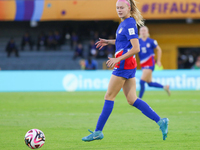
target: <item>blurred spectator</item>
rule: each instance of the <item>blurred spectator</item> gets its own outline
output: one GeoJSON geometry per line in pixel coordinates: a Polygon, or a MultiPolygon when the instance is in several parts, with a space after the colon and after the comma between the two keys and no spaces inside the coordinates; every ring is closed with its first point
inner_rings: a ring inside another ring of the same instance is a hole
{"type": "MultiPolygon", "coordinates": [[[[106,50],[107,56],[108,57],[113,57],[115,53],[115,45],[108,45],[106,50]]],[[[115,38],[111,35],[107,38],[111,40],[115,38]]]]}
{"type": "Polygon", "coordinates": [[[41,46],[44,46],[46,50],[47,42],[46,37],[44,33],[45,32],[41,32],[38,37],[37,42],[37,50],[39,51],[41,46]]]}
{"type": "Polygon", "coordinates": [[[79,57],[83,58],[83,47],[81,43],[79,43],[76,47],[73,59],[77,59],[75,58],[79,57]]]}
{"type": "Polygon", "coordinates": [[[101,34],[101,38],[105,39],[109,38],[107,36],[107,34],[104,30],[101,34]]]}
{"type": "Polygon", "coordinates": [[[94,30],[93,29],[89,29],[89,31],[90,39],[94,39],[94,30]]]}
{"type": "Polygon", "coordinates": [[[178,52],[178,69],[189,69],[194,65],[198,55],[198,51],[197,51],[192,48],[186,48],[188,49],[184,49],[178,52]]]}
{"type": "Polygon", "coordinates": [[[69,25],[65,25],[62,32],[63,36],[63,40],[62,43],[63,45],[66,41],[67,43],[67,44],[71,46],[72,49],[72,44],[73,46],[72,42],[73,44],[72,39],[73,27],[69,25]]]}
{"type": "Polygon", "coordinates": [[[98,50],[96,48],[95,42],[92,38],[92,40],[90,40],[89,49],[89,56],[92,57],[90,56],[95,57],[97,56],[97,52],[98,50]]]}
{"type": "Polygon", "coordinates": [[[89,57],[85,62],[85,70],[96,70],[97,68],[97,62],[94,60],[90,58],[92,57],[89,57]]]}
{"type": "Polygon", "coordinates": [[[93,37],[93,38],[96,43],[99,39],[99,32],[97,31],[95,31],[93,37]]]}
{"type": "Polygon", "coordinates": [[[107,56],[107,57],[111,57],[112,58],[114,56],[115,52],[114,45],[108,45],[107,48],[107,52],[106,50],[107,56]]]}
{"type": "Polygon", "coordinates": [[[21,45],[21,50],[24,50],[24,46],[26,46],[28,44],[30,46],[30,50],[33,50],[33,42],[29,33],[27,32],[23,35],[21,45]]]}
{"type": "Polygon", "coordinates": [[[185,69],[189,69],[194,65],[195,61],[194,55],[192,55],[192,53],[188,50],[186,50],[185,53],[186,57],[186,61],[184,67],[185,69]]]}
{"type": "Polygon", "coordinates": [[[49,31],[47,38],[47,49],[50,50],[52,49],[55,50],[55,41],[54,36],[52,32],[53,31],[49,31]]]}
{"type": "Polygon", "coordinates": [[[194,65],[193,64],[192,69],[200,69],[200,56],[198,56],[196,61],[194,65]]]}
{"type": "Polygon", "coordinates": [[[55,48],[58,49],[56,48],[61,49],[61,46],[62,38],[59,32],[57,31],[54,32],[55,44],[55,48]]]}
{"type": "Polygon", "coordinates": [[[104,46],[102,49],[97,51],[98,53],[97,52],[97,57],[95,58],[107,58],[107,54],[106,49],[107,51],[107,46],[104,46]]]}
{"type": "Polygon", "coordinates": [[[13,38],[11,38],[6,47],[7,57],[10,57],[10,55],[13,51],[14,52],[16,57],[19,57],[18,50],[16,46],[15,42],[13,38]]]}
{"type": "Polygon", "coordinates": [[[178,69],[184,69],[184,65],[186,61],[186,56],[184,55],[179,52],[178,53],[178,69]]]}
{"type": "Polygon", "coordinates": [[[73,31],[71,38],[71,49],[74,49],[77,45],[79,39],[78,35],[74,32],[73,31]]]}
{"type": "Polygon", "coordinates": [[[85,60],[83,59],[82,58],[79,62],[80,65],[82,70],[85,70],[85,60]]]}

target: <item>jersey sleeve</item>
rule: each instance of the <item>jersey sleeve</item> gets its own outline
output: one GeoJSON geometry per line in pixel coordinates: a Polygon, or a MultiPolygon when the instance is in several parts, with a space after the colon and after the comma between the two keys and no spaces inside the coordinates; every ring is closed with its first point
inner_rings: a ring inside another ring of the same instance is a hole
{"type": "Polygon", "coordinates": [[[152,48],[155,49],[158,45],[157,41],[156,40],[152,40],[151,44],[152,42],[152,48]]]}
{"type": "Polygon", "coordinates": [[[131,24],[127,24],[125,28],[125,35],[127,39],[128,40],[136,38],[138,38],[138,32],[136,24],[130,23],[131,24]]]}

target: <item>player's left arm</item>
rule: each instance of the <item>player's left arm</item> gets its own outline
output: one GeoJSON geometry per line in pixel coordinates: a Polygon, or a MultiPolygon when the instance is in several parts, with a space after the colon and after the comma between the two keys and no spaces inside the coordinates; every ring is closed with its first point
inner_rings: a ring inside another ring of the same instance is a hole
{"type": "Polygon", "coordinates": [[[159,45],[156,45],[158,46],[154,49],[157,50],[157,64],[159,67],[162,66],[161,61],[162,51],[159,45]]]}

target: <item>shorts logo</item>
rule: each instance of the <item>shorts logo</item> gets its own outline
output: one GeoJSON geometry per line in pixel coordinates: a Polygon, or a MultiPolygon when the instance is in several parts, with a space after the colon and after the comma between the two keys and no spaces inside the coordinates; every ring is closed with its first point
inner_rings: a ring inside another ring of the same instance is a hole
{"type": "Polygon", "coordinates": [[[120,29],[118,33],[120,34],[122,32],[123,28],[120,28],[120,29]]]}
{"type": "Polygon", "coordinates": [[[128,31],[129,31],[129,35],[135,35],[135,31],[134,28],[129,28],[128,31]]]}
{"type": "Polygon", "coordinates": [[[118,68],[114,67],[113,71],[116,71],[117,69],[118,68]]]}

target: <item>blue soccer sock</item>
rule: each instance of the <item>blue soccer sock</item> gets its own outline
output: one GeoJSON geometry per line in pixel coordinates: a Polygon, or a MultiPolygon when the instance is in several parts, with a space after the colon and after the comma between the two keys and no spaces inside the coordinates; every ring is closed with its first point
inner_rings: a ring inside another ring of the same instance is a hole
{"type": "Polygon", "coordinates": [[[140,89],[139,98],[142,98],[143,95],[145,90],[145,81],[141,80],[140,81],[140,89]]]}
{"type": "Polygon", "coordinates": [[[160,119],[160,118],[152,108],[145,102],[138,98],[134,103],[133,106],[140,110],[141,112],[149,118],[153,120],[157,123],[160,119]]]}
{"type": "Polygon", "coordinates": [[[163,85],[160,84],[155,82],[150,82],[147,84],[151,87],[163,88],[163,85]]]}
{"type": "Polygon", "coordinates": [[[104,126],[112,111],[114,105],[114,101],[106,100],[105,101],[104,105],[101,115],[99,117],[96,127],[95,131],[102,131],[104,126]]]}

